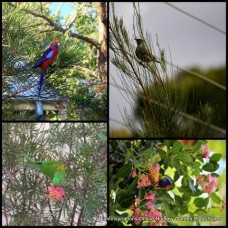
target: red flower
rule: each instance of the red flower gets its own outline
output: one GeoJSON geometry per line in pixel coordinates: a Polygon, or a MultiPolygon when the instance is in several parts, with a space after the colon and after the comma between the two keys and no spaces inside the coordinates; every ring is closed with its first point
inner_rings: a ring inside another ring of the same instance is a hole
{"type": "Polygon", "coordinates": [[[65,191],[63,187],[62,186],[58,186],[54,185],[53,186],[49,186],[48,189],[45,190],[46,194],[45,198],[48,200],[53,199],[56,201],[61,201],[63,204],[64,199],[65,191]]]}

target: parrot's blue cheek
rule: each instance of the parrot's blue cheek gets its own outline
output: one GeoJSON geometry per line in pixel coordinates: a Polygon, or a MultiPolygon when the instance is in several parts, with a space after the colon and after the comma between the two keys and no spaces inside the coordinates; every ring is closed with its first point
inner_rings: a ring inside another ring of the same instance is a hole
{"type": "Polygon", "coordinates": [[[169,177],[165,177],[161,179],[160,178],[159,185],[161,188],[165,188],[169,189],[172,185],[172,181],[169,177]]]}

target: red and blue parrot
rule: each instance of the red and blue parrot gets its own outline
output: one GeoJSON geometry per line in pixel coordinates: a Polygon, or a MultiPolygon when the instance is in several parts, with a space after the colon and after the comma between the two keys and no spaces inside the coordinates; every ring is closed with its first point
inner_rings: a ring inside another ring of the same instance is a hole
{"type": "Polygon", "coordinates": [[[60,42],[57,40],[56,40],[52,42],[50,46],[43,54],[39,60],[34,64],[33,68],[41,67],[41,75],[39,83],[38,92],[38,97],[40,97],[41,89],[48,66],[56,59],[58,53],[58,49],[60,42]]]}

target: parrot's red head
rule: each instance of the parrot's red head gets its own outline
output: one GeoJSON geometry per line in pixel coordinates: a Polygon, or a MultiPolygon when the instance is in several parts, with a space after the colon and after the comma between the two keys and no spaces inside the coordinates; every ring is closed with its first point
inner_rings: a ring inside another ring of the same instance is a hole
{"type": "Polygon", "coordinates": [[[60,41],[59,40],[55,40],[55,42],[54,40],[50,46],[52,48],[58,48],[59,47],[60,41]]]}

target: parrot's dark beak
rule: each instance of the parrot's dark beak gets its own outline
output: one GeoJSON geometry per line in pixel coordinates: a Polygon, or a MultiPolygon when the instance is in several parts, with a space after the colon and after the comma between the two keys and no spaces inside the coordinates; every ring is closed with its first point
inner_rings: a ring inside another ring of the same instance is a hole
{"type": "Polygon", "coordinates": [[[55,46],[57,49],[59,47],[60,43],[56,43],[55,46]]]}

